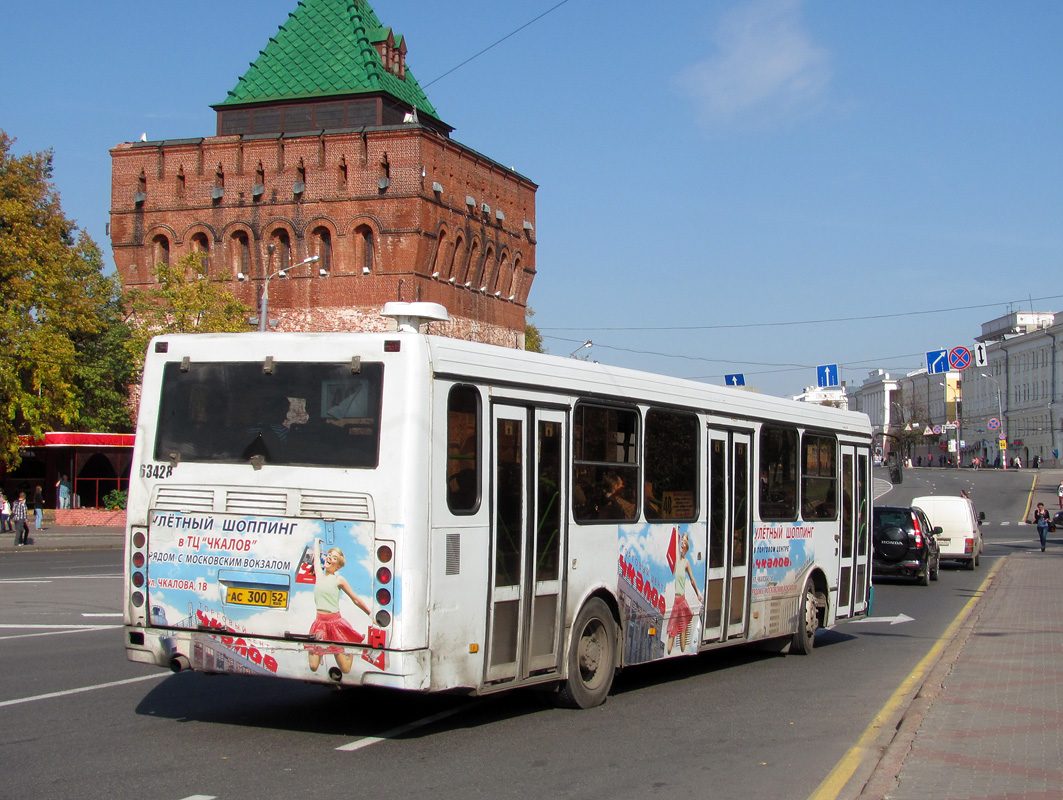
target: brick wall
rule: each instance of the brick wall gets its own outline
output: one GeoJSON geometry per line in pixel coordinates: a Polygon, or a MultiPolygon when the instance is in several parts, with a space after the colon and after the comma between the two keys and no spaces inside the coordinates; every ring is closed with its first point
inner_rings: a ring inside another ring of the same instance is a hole
{"type": "Polygon", "coordinates": [[[71,527],[94,526],[103,526],[126,527],[126,511],[90,508],[83,508],[79,509],[55,509],[54,514],[55,525],[71,527]]]}
{"type": "Polygon", "coordinates": [[[117,270],[126,288],[142,287],[151,281],[151,266],[158,257],[176,261],[195,248],[209,251],[209,278],[223,282],[248,305],[257,309],[264,274],[316,254],[329,259],[329,277],[318,276],[319,263],[295,269],[288,278],[269,281],[269,313],[286,330],[374,329],[387,323],[377,315],[384,302],[400,299],[437,302],[447,307],[454,322],[436,332],[523,347],[526,302],[535,273],[535,183],[419,124],[307,136],[252,138],[236,136],[119,145],[112,150],[111,238],[117,270]],[[250,280],[237,280],[242,271],[250,280]]]}

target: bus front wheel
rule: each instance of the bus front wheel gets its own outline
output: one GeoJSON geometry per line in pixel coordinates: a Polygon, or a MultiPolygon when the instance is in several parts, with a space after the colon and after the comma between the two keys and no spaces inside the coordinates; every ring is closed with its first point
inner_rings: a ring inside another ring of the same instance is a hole
{"type": "Polygon", "coordinates": [[[818,627],[818,609],[813,581],[810,577],[805,586],[800,614],[799,614],[797,630],[793,637],[790,652],[806,656],[812,652],[815,634],[818,627]]]}
{"type": "Polygon", "coordinates": [[[604,702],[610,690],[615,670],[617,645],[615,625],[611,611],[605,602],[598,598],[591,598],[581,610],[572,629],[572,637],[567,656],[567,679],[558,689],[557,702],[563,707],[584,709],[598,706],[604,702]]]}

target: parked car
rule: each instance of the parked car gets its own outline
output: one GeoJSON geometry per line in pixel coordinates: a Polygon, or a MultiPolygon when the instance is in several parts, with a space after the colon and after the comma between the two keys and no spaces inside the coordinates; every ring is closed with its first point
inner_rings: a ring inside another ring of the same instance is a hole
{"type": "Polygon", "coordinates": [[[1057,527],[1063,526],[1063,508],[1054,514],[1049,524],[1049,532],[1055,532],[1057,527]]]}
{"type": "Polygon", "coordinates": [[[940,556],[936,535],[941,530],[932,526],[926,514],[919,507],[876,506],[873,510],[873,576],[903,576],[914,577],[922,585],[927,586],[931,580],[938,580],[940,556]]]}
{"type": "Polygon", "coordinates": [[[941,559],[959,561],[972,571],[978,566],[984,547],[981,525],[985,518],[984,512],[976,512],[972,502],[968,496],[934,496],[913,497],[912,504],[924,510],[931,521],[940,531],[937,536],[941,559]]]}

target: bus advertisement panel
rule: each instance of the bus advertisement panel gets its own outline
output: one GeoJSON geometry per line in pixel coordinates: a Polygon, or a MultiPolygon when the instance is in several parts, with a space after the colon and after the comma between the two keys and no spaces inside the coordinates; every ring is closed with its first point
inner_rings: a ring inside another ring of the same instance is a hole
{"type": "Polygon", "coordinates": [[[704,561],[699,569],[695,569],[688,554],[691,546],[690,525],[648,525],[639,527],[622,526],[620,533],[618,568],[618,591],[626,619],[625,663],[642,663],[666,656],[697,652],[700,641],[700,611],[705,588],[704,561]]]}
{"type": "Polygon", "coordinates": [[[239,665],[239,671],[264,672],[288,677],[309,678],[321,668],[338,667],[343,675],[356,679],[365,671],[386,669],[385,648],[389,645],[387,631],[370,619],[374,606],[398,618],[402,599],[390,585],[384,594],[375,587],[375,522],[156,511],[149,516],[149,550],[147,556],[147,592],[150,603],[176,628],[210,633],[212,651],[232,650],[220,663],[239,665]],[[279,639],[284,646],[273,649],[258,641],[251,652],[243,636],[279,639]]]}
{"type": "Polygon", "coordinates": [[[752,599],[766,599],[780,594],[796,595],[802,584],[802,579],[814,561],[813,544],[815,527],[812,523],[796,524],[763,523],[754,529],[752,560],[753,572],[752,599]]]}

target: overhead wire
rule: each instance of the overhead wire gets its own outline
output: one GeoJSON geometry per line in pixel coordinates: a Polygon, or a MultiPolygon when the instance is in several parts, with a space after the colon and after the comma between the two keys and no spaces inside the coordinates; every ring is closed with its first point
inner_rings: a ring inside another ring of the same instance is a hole
{"type": "Polygon", "coordinates": [[[558,8],[566,4],[570,0],[562,0],[554,6],[504,36],[493,43],[432,80],[422,85],[422,88],[425,89],[483,55],[495,47],[518,33],[554,11],[558,8]]]}
{"type": "MultiPolygon", "coordinates": [[[[773,369],[756,370],[751,373],[761,375],[789,372],[801,370],[813,369],[818,365],[812,364],[801,364],[789,362],[762,362],[743,359],[729,359],[694,356],[628,348],[594,342],[592,346],[605,350],[656,357],[698,362],[744,366],[755,366],[768,367],[773,369]]],[[[839,364],[840,367],[851,368],[870,363],[880,365],[882,362],[908,358],[922,357],[925,353],[911,353],[890,356],[879,360],[867,359],[839,364]]],[[[568,343],[580,343],[582,340],[551,336],[543,338],[568,343]]],[[[690,380],[701,380],[718,377],[720,375],[708,375],[704,376],[690,376],[690,380]]]]}
{"type": "Polygon", "coordinates": [[[974,310],[1004,305],[1013,305],[1019,302],[1026,303],[1063,299],[1063,295],[1052,295],[1034,298],[1026,298],[1020,301],[1004,301],[940,309],[934,309],[883,314],[819,319],[766,322],[754,322],[727,324],[676,326],[627,326],[605,327],[539,327],[540,331],[584,331],[589,332],[634,331],[644,332],[657,331],[710,330],[743,329],[762,327],[777,327],[861,321],[872,321],[974,310]]]}
{"type": "MultiPolygon", "coordinates": [[[[539,327],[544,339],[567,343],[580,343],[586,340],[585,336],[577,339],[548,334],[547,331],[578,331],[584,334],[611,332],[657,332],[722,330],[811,325],[872,321],[975,310],[1005,305],[1014,307],[1017,303],[1032,303],[1063,299],[1063,295],[1047,295],[1035,298],[1030,296],[1021,300],[1005,301],[944,308],[836,318],[706,325],[674,326],[572,327],[539,327]]],[[[798,364],[790,362],[768,362],[739,359],[714,358],[621,347],[595,341],[594,346],[601,349],[638,355],[743,367],[750,366],[768,368],[753,371],[749,374],[762,375],[790,372],[817,368],[817,364],[798,364]]],[[[843,368],[854,368],[867,365],[880,366],[885,362],[925,357],[925,352],[892,355],[881,359],[863,359],[838,364],[843,368]]],[[[722,373],[718,375],[690,376],[690,380],[704,380],[722,377],[722,373]]]]}

